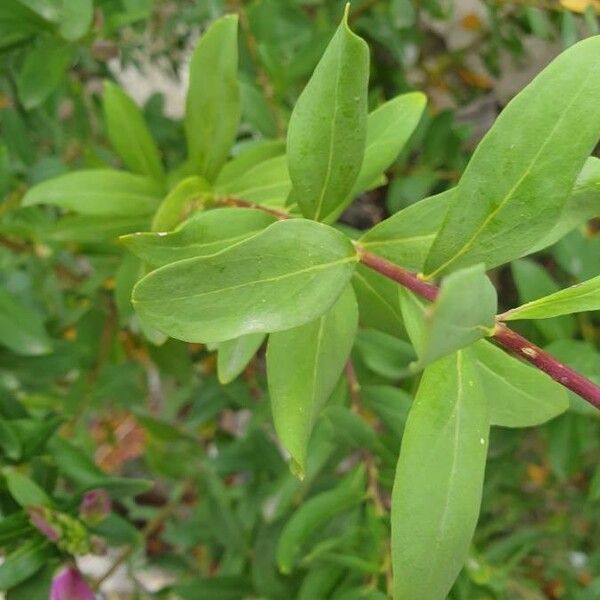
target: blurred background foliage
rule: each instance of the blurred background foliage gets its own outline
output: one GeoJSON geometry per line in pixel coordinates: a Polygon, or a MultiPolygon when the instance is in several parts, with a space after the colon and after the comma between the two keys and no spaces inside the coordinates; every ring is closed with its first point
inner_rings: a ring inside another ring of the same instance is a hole
{"type": "MultiPolygon", "coordinates": [[[[98,538],[109,547],[108,556],[79,562],[105,592],[124,598],[385,599],[390,573],[388,556],[389,500],[396,455],[415,382],[406,369],[413,355],[401,332],[376,323],[362,329],[352,358],[356,374],[340,382],[311,442],[308,475],[301,483],[291,475],[273,435],[261,351],[234,381],[223,387],[216,378],[216,357],[211,348],[157,339],[142,331],[128,300],[139,264],[114,240],[117,235],[147,227],[142,217],[61,216],[57,209],[19,206],[29,186],[73,169],[120,166],[106,136],[101,100],[103,80],[132,80],[128,92],[137,98],[145,80],[143,112],[169,170],[184,159],[183,131],[177,101],[192,47],[208,24],[227,11],[239,13],[242,122],[236,153],[258,140],[283,137],[292,107],[338,23],[345,2],[334,0],[2,0],[0,7],[0,401],[0,542],[6,558],[0,569],[0,585],[10,600],[47,598],[52,572],[70,556],[89,554],[98,538]],[[302,504],[305,534],[292,574],[277,573],[274,551],[281,531],[302,504]],[[363,464],[369,494],[312,514],[310,500],[337,489],[340,476],[363,464]],[[23,507],[49,497],[56,513],[76,522],[58,545],[47,541],[23,507]],[[91,525],[78,512],[86,490],[105,488],[113,499],[110,515],[91,525]],[[152,90],[158,79],[167,94],[152,90]]],[[[388,184],[360,197],[343,216],[343,222],[363,230],[409,204],[455,185],[474,145],[510,97],[559,50],[600,29],[598,0],[526,1],[356,0],[351,8],[351,25],[371,46],[371,107],[404,91],[423,90],[431,101],[417,132],[388,173],[388,184]]],[[[600,597],[600,424],[597,416],[574,397],[572,411],[535,430],[495,429],[491,443],[482,514],[471,556],[452,593],[453,600],[520,598],[594,600],[600,597]]],[[[593,220],[532,260],[523,260],[492,274],[506,308],[600,273],[600,224],[593,220]]],[[[587,316],[544,320],[520,328],[535,341],[600,383],[600,322],[587,316]]]]}

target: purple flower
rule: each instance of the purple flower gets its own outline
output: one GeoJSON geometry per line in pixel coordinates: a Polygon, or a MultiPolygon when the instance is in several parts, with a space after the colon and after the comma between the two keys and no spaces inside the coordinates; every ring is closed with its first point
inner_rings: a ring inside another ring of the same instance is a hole
{"type": "Polygon", "coordinates": [[[88,523],[94,525],[106,518],[111,511],[111,501],[107,492],[103,489],[95,489],[86,493],[83,498],[80,505],[79,512],[81,518],[88,523]]]}
{"type": "Polygon", "coordinates": [[[64,568],[53,578],[49,600],[95,600],[94,593],[76,567],[72,566],[64,568]]]}

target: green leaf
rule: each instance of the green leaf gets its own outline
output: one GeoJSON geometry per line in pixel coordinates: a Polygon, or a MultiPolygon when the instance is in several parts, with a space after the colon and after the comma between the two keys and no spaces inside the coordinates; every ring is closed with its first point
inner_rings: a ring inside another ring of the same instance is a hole
{"type": "Polygon", "coordinates": [[[62,0],[62,3],[59,28],[61,35],[67,40],[72,41],[80,38],[87,33],[92,23],[93,13],[93,0],[78,0],[74,2],[70,0],[62,0]]]}
{"type": "Polygon", "coordinates": [[[185,341],[220,342],[250,333],[273,332],[298,326],[317,318],[333,304],[352,275],[357,259],[352,243],[342,234],[327,226],[300,219],[275,223],[253,238],[215,255],[184,260],[157,269],[138,282],[133,293],[133,304],[140,317],[152,326],[174,337],[185,341]],[[298,240],[302,240],[302,252],[298,252],[298,240]]]}
{"type": "Polygon", "coordinates": [[[527,253],[533,253],[552,245],[578,226],[595,217],[600,216],[600,159],[591,156],[586,162],[565,205],[558,221],[550,232],[532,248],[527,253]]]}
{"type": "MultiPolygon", "coordinates": [[[[542,266],[530,260],[520,260],[512,262],[511,267],[514,280],[517,287],[520,302],[524,303],[537,300],[561,289],[542,266]]],[[[577,331],[577,322],[571,314],[552,319],[536,322],[536,326],[543,335],[550,341],[558,339],[567,339],[573,337],[577,331]]]]}
{"type": "Polygon", "coordinates": [[[280,536],[276,554],[279,567],[283,573],[290,573],[302,552],[304,544],[308,542],[311,536],[335,516],[344,511],[360,503],[365,493],[365,471],[362,465],[350,473],[331,490],[317,494],[304,503],[292,516],[285,525],[280,536]]]}
{"type": "Polygon", "coordinates": [[[348,5],[343,20],[296,104],[290,120],[287,143],[289,171],[293,187],[290,198],[299,205],[304,216],[316,220],[332,219],[341,213],[350,200],[350,194],[359,174],[364,155],[367,125],[367,92],[369,61],[369,51],[365,42],[349,30],[347,21],[348,5]]]}
{"type": "Polygon", "coordinates": [[[124,236],[120,239],[130,251],[147,263],[153,266],[160,266],[189,258],[213,255],[225,249],[238,244],[253,236],[276,221],[275,217],[259,210],[244,208],[221,208],[198,213],[186,221],[173,232],[139,233],[124,236]]]}
{"type": "Polygon", "coordinates": [[[120,236],[136,231],[144,230],[149,228],[149,217],[136,215],[116,217],[109,215],[65,215],[52,226],[41,231],[41,239],[62,243],[66,242],[97,243],[111,241],[120,236]]]}
{"type": "Polygon", "coordinates": [[[405,333],[398,295],[398,288],[396,283],[384,277],[378,273],[362,265],[358,265],[353,277],[352,283],[358,302],[361,326],[372,327],[399,337],[405,337],[405,333]]]}
{"type": "Polygon", "coordinates": [[[7,347],[17,354],[33,356],[47,354],[52,351],[52,343],[46,332],[42,318],[37,312],[27,307],[19,300],[0,288],[0,345],[7,347]]]}
{"type": "MultiPolygon", "coordinates": [[[[378,224],[370,230],[359,240],[362,246],[391,261],[411,270],[422,271],[431,246],[442,223],[456,189],[454,188],[415,203],[404,209],[378,224]]],[[[530,242],[536,245],[521,254],[526,254],[540,250],[552,244],[576,227],[591,218],[600,214],[600,159],[588,158],[571,192],[560,217],[549,234],[539,241],[531,237],[530,242]]]]}
{"type": "Polygon", "coordinates": [[[129,216],[150,214],[156,209],[162,197],[162,188],[158,183],[148,178],[120,171],[105,169],[93,169],[74,172],[45,181],[31,188],[24,197],[22,205],[50,204],[82,214],[97,215],[129,216]]]}
{"type": "Polygon", "coordinates": [[[389,379],[400,379],[410,374],[409,365],[415,358],[414,350],[409,343],[399,338],[374,329],[360,329],[357,338],[356,351],[366,366],[375,373],[389,379]]]}
{"type": "Polygon", "coordinates": [[[600,136],[600,64],[597,58],[600,51],[600,37],[592,37],[577,44],[559,56],[521,92],[508,105],[479,145],[457,187],[445,220],[427,258],[425,271],[432,277],[453,269],[483,262],[490,268],[517,258],[529,249],[534,242],[550,232],[560,216],[577,176],[600,136]]]}
{"type": "Polygon", "coordinates": [[[539,370],[509,355],[501,349],[483,340],[476,343],[472,349],[474,359],[477,365],[480,380],[489,405],[491,425],[507,427],[532,427],[543,423],[561,414],[569,407],[568,396],[563,387],[539,370]]]}
{"type": "Polygon", "coordinates": [[[49,23],[42,18],[32,10],[17,0],[3,0],[0,4],[0,50],[8,47],[30,37],[39,32],[49,28],[49,23]]]}
{"type": "Polygon", "coordinates": [[[17,81],[19,97],[25,108],[30,109],[37,107],[45,101],[56,88],[65,75],[65,73],[69,67],[72,59],[72,51],[70,47],[61,43],[54,38],[46,38],[33,47],[27,54],[17,81]]]}
{"type": "Polygon", "coordinates": [[[0,590],[6,591],[24,581],[39,571],[55,553],[54,547],[46,540],[33,539],[27,541],[16,550],[8,555],[0,567],[0,590]]]}
{"type": "Polygon", "coordinates": [[[432,305],[425,308],[405,288],[400,288],[400,301],[405,322],[419,358],[416,368],[422,368],[438,359],[470,344],[487,335],[494,326],[497,307],[497,298],[495,289],[485,274],[483,265],[476,265],[454,272],[443,280],[438,297],[432,305]]]}
{"type": "Polygon", "coordinates": [[[440,227],[452,196],[453,189],[420,201],[402,210],[369,230],[359,241],[360,245],[370,251],[408,269],[418,271],[422,270],[426,258],[436,234],[440,227]]]}
{"type": "Polygon", "coordinates": [[[371,185],[394,161],[412,134],[419,122],[426,104],[426,96],[418,91],[398,96],[382,105],[368,115],[366,143],[364,157],[358,177],[350,194],[352,198],[368,189],[371,185]]]}
{"type": "Polygon", "coordinates": [[[219,343],[218,351],[217,370],[219,382],[224,385],[229,383],[235,379],[246,367],[261,346],[265,338],[265,334],[262,333],[250,334],[234,339],[219,343]]]}
{"type": "Polygon", "coordinates": [[[117,85],[109,81],[104,81],[103,104],[104,114],[108,136],[110,143],[126,165],[132,172],[152,178],[160,182],[164,179],[164,173],[158,149],[149,131],[141,111],[132,99],[117,85]]]}
{"type": "Polygon", "coordinates": [[[237,36],[237,15],[228,15],[216,21],[202,36],[192,55],[190,66],[190,78],[187,97],[184,124],[187,143],[189,160],[195,172],[210,181],[214,181],[224,163],[235,140],[240,118],[240,95],[237,77],[238,59],[237,36]]]}
{"type": "Polygon", "coordinates": [[[267,358],[267,370],[269,393],[276,433],[293,460],[293,470],[302,479],[305,471],[307,449],[314,423],[320,411],[330,396],[343,370],[353,345],[358,323],[358,308],[352,289],[348,286],[334,305],[318,319],[295,328],[271,334],[268,341],[267,358]]]}
{"type": "Polygon", "coordinates": [[[287,159],[285,155],[273,157],[258,163],[230,182],[215,186],[215,194],[223,196],[231,196],[260,204],[266,206],[284,206],[291,188],[291,183],[288,171],[287,159]]]}
{"type": "Polygon", "coordinates": [[[250,170],[269,159],[277,157],[285,154],[285,141],[281,140],[268,140],[254,143],[231,160],[226,163],[219,173],[214,185],[216,189],[225,189],[226,186],[243,176],[250,170]]]}
{"type": "Polygon", "coordinates": [[[9,492],[20,506],[24,507],[36,505],[44,505],[48,506],[51,502],[49,497],[43,489],[29,477],[17,471],[10,469],[5,469],[4,474],[9,492]]]}
{"type": "Polygon", "coordinates": [[[167,195],[158,208],[153,218],[151,230],[155,232],[169,231],[173,229],[190,214],[197,210],[203,209],[206,201],[211,195],[211,188],[209,183],[204,179],[200,177],[189,177],[179,182],[167,195]]]}
{"type": "Polygon", "coordinates": [[[600,310],[600,275],[578,284],[518,307],[507,312],[502,315],[502,320],[531,319],[543,319],[580,312],[600,310]]]}
{"type": "Polygon", "coordinates": [[[369,385],[361,387],[360,395],[363,405],[371,410],[377,415],[384,425],[388,428],[396,435],[398,440],[401,438],[407,418],[412,402],[412,397],[405,391],[396,387],[385,385],[369,385]]]}
{"type": "Polygon", "coordinates": [[[399,600],[442,600],[446,597],[466,559],[480,508],[489,429],[488,407],[481,391],[475,366],[467,351],[459,351],[432,364],[425,370],[405,428],[393,489],[391,514],[392,532],[392,562],[394,578],[394,599],[399,600]]]}

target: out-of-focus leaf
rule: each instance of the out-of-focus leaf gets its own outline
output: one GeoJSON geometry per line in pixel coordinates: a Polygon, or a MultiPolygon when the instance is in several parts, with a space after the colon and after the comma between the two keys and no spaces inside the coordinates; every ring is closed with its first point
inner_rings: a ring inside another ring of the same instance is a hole
{"type": "Polygon", "coordinates": [[[103,100],[104,114],[108,137],[113,147],[125,164],[132,172],[152,178],[160,182],[164,179],[164,173],[158,149],[148,129],[141,110],[127,94],[117,85],[109,81],[105,81],[104,86],[103,100]]]}
{"type": "Polygon", "coordinates": [[[115,170],[97,169],[99,170],[83,170],[67,174],[41,183],[28,190],[23,200],[23,207],[39,204],[50,204],[82,214],[95,215],[129,216],[150,214],[157,208],[162,196],[162,188],[157,182],[145,177],[115,170]]]}
{"type": "Polygon", "coordinates": [[[52,343],[45,330],[44,323],[39,313],[35,312],[4,290],[0,288],[0,344],[19,354],[33,356],[47,354],[52,351],[52,343]]]}
{"type": "Polygon", "coordinates": [[[190,162],[196,174],[203,176],[209,181],[214,181],[225,161],[236,136],[240,117],[240,96],[237,75],[238,56],[237,41],[237,15],[227,15],[214,23],[202,36],[192,56],[190,67],[190,75],[184,123],[190,162]]]}
{"type": "Polygon", "coordinates": [[[56,88],[64,76],[72,60],[72,51],[70,47],[59,42],[51,37],[40,41],[27,55],[18,78],[17,84],[20,100],[27,109],[35,108],[44,102],[56,88]]]}

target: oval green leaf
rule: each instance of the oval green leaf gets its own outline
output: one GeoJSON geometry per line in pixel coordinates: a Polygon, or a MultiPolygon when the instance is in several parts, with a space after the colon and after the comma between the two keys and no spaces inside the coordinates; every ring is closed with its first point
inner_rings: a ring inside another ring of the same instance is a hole
{"type": "Polygon", "coordinates": [[[425,271],[432,277],[454,269],[482,262],[491,268],[522,256],[532,244],[552,230],[565,205],[576,178],[600,137],[600,74],[600,35],[574,45],[555,60],[509,103],[477,148],[457,187],[445,220],[427,258],[425,271]]]}
{"type": "Polygon", "coordinates": [[[405,428],[393,489],[391,514],[392,532],[392,557],[395,600],[444,600],[465,562],[479,513],[487,450],[489,427],[488,407],[481,391],[475,366],[466,351],[459,351],[432,364],[425,370],[405,428]]]}
{"type": "Polygon", "coordinates": [[[317,220],[331,219],[339,214],[350,200],[350,195],[361,168],[365,147],[367,123],[367,90],[369,66],[369,51],[366,43],[348,28],[348,6],[344,18],[296,104],[290,120],[287,142],[289,171],[293,187],[289,202],[298,204],[305,217],[317,220]]]}
{"type": "Polygon", "coordinates": [[[165,176],[158,149],[149,131],[141,111],[132,99],[117,85],[109,81],[105,81],[104,85],[103,104],[107,133],[111,144],[124,163],[132,172],[150,177],[161,182],[165,176]]]}
{"type": "Polygon", "coordinates": [[[93,169],[74,172],[45,181],[31,188],[26,194],[22,203],[24,207],[39,204],[50,204],[82,214],[124,216],[144,215],[152,213],[159,204],[163,194],[162,187],[152,179],[120,171],[104,169],[93,169]]]}
{"type": "Polygon", "coordinates": [[[272,332],[299,326],[320,316],[336,301],[352,274],[357,258],[350,240],[333,228],[301,219],[294,219],[275,223],[253,238],[215,255],[184,260],[157,269],[138,282],[133,293],[133,304],[140,317],[150,325],[171,336],[185,341],[220,342],[251,333],[272,332]]]}
{"type": "Polygon", "coordinates": [[[320,411],[330,396],[342,372],[353,345],[358,323],[358,308],[352,289],[347,287],[335,304],[316,320],[295,328],[270,334],[267,352],[267,370],[269,393],[276,433],[293,460],[293,471],[302,478],[305,470],[307,449],[314,423],[320,411]]]}
{"type": "Polygon", "coordinates": [[[236,137],[240,118],[240,95],[237,77],[238,61],[237,37],[238,33],[238,19],[236,15],[228,15],[216,21],[203,35],[193,53],[190,65],[190,78],[187,97],[184,124],[190,165],[195,173],[204,177],[209,181],[213,182],[225,162],[236,137]]]}
{"type": "Polygon", "coordinates": [[[120,239],[129,250],[145,262],[153,266],[161,266],[188,258],[211,255],[245,240],[275,222],[276,218],[260,210],[244,208],[221,208],[198,213],[186,221],[173,232],[137,233],[124,236],[120,239]]]}

